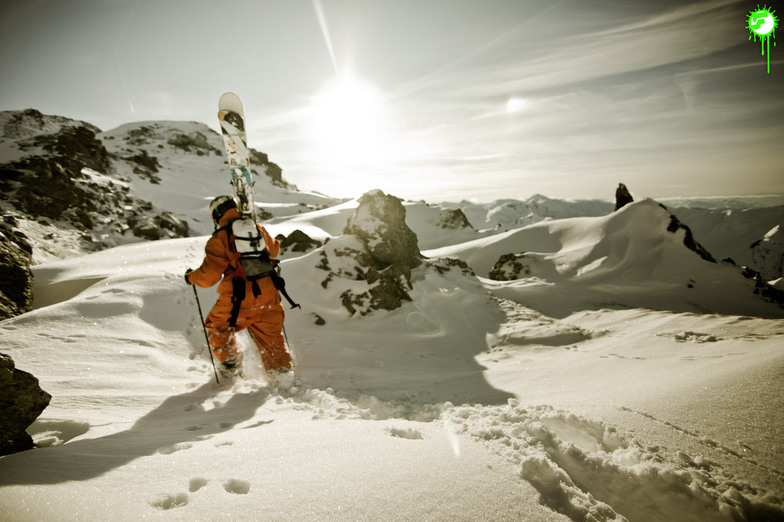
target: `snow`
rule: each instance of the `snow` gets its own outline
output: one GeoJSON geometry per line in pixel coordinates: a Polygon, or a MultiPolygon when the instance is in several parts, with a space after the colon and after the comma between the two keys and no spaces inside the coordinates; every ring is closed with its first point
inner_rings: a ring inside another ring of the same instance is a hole
{"type": "MultiPolygon", "coordinates": [[[[332,272],[352,273],[351,259],[333,254],[359,240],[341,234],[358,203],[310,195],[306,206],[296,205],[299,193],[259,183],[257,196],[275,216],[266,224],[273,235],[299,229],[327,243],[318,250],[282,258],[287,288],[303,310],[286,310],[286,332],[295,357],[297,380],[288,387],[270,384],[249,337],[241,335],[246,379],[216,385],[193,292],[181,279],[186,268],[199,265],[208,236],[134,243],[80,256],[69,242],[36,258],[34,311],[0,322],[3,349],[53,397],[50,405],[28,430],[40,448],[0,458],[0,519],[18,521],[125,520],[648,520],[784,520],[784,398],[780,391],[784,365],[784,309],[753,294],[754,285],[733,265],[708,263],[683,245],[684,231],[668,232],[669,213],[652,200],[641,200],[615,213],[586,212],[585,217],[557,216],[570,206],[534,200],[542,212],[534,219],[525,205],[478,205],[465,212],[475,229],[440,230],[440,212],[453,206],[406,202],[408,225],[419,234],[424,256],[462,258],[478,276],[421,265],[412,271],[411,301],[396,310],[352,317],[339,301],[344,290],[360,291],[365,282],[336,276],[324,289],[321,251],[328,251],[332,272]],[[487,274],[501,255],[523,253],[529,272],[512,281],[490,281],[487,274]]],[[[224,167],[218,155],[194,159],[168,148],[161,153],[160,184],[141,181],[131,172],[124,173],[135,192],[206,227],[208,198],[225,191],[218,182],[184,183],[188,176],[208,178],[224,167]]],[[[121,141],[136,125],[102,134],[107,146],[121,141]]],[[[160,126],[188,134],[204,129],[199,124],[175,122],[160,126]]],[[[216,297],[213,289],[197,289],[202,309],[206,314],[216,297]]]]}
{"type": "MultiPolygon", "coordinates": [[[[0,459],[0,503],[8,520],[248,519],[320,519],[673,520],[733,520],[768,512],[780,517],[784,460],[780,445],[784,403],[779,392],[784,331],[779,307],[737,294],[745,283],[719,265],[708,264],[681,244],[682,236],[657,229],[665,218],[657,204],[643,201],[610,216],[547,221],[452,248],[452,254],[465,258],[480,274],[496,254],[510,249],[512,240],[536,253],[549,268],[524,280],[500,282],[422,267],[413,270],[412,301],[397,310],[352,318],[339,304],[340,280],[321,288],[317,251],[283,261],[288,287],[305,309],[287,312],[286,330],[296,357],[298,382],[288,391],[269,384],[249,340],[242,336],[248,379],[216,385],[191,289],[182,282],[183,269],[199,264],[206,237],[138,243],[36,266],[36,310],[0,323],[5,349],[53,395],[52,403],[29,430],[41,448],[0,459]],[[704,294],[718,306],[731,294],[735,313],[718,314],[676,310],[690,288],[668,288],[668,281],[701,275],[740,285],[708,287],[704,294]],[[615,301],[651,299],[660,306],[602,308],[591,305],[597,288],[606,288],[613,275],[615,301]],[[566,295],[583,305],[564,306],[566,295]],[[314,313],[327,322],[316,326],[314,313]]],[[[346,210],[313,212],[313,228],[346,210]]],[[[209,309],[215,292],[199,289],[202,309],[209,309]]],[[[337,249],[354,238],[338,236],[323,247],[337,249]]],[[[305,214],[294,217],[301,227],[305,214]]]]}

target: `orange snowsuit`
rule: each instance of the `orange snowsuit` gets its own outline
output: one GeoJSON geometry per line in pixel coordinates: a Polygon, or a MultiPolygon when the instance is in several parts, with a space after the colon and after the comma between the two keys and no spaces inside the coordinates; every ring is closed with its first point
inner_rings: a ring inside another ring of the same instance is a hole
{"type": "MultiPolygon", "coordinates": [[[[251,281],[245,281],[245,297],[241,303],[235,327],[230,326],[230,318],[232,310],[233,281],[238,262],[229,245],[229,232],[221,229],[240,217],[238,209],[229,209],[220,220],[219,228],[208,241],[205,248],[205,257],[200,267],[189,273],[187,277],[191,283],[207,288],[221,281],[217,289],[219,297],[205,320],[210,345],[216,358],[221,362],[236,356],[238,352],[234,334],[247,328],[259,350],[266,371],[286,372],[292,370],[292,358],[286,348],[282,332],[284,313],[278,292],[270,276],[256,281],[261,294],[254,296],[251,281]]],[[[280,242],[270,236],[264,227],[257,225],[264,239],[271,258],[276,258],[280,251],[280,242]]]]}

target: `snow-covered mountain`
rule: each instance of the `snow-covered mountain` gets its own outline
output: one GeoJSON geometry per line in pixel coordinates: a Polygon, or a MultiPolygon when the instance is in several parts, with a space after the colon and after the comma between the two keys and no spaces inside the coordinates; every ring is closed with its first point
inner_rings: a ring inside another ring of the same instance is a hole
{"type": "MultiPolygon", "coordinates": [[[[297,229],[323,244],[281,256],[288,289],[304,309],[287,311],[286,332],[295,358],[297,381],[292,388],[272,388],[249,339],[241,334],[247,379],[216,386],[192,289],[182,282],[183,271],[200,263],[207,232],[206,203],[229,186],[214,173],[225,170],[213,135],[198,123],[139,123],[95,135],[106,150],[112,167],[85,175],[127,184],[127,197],[150,203],[150,215],[167,210],[201,236],[141,241],[82,255],[72,249],[35,263],[35,310],[0,322],[3,347],[20,368],[35,374],[53,401],[29,430],[40,448],[0,458],[0,509],[9,520],[263,519],[354,520],[778,520],[784,518],[781,371],[784,366],[784,312],[773,289],[744,275],[741,267],[711,260],[706,240],[678,211],[644,198],[613,213],[609,203],[548,200],[488,204],[404,202],[376,191],[346,202],[300,191],[272,177],[259,176],[259,205],[272,215],[265,224],[273,235],[289,236],[297,229]],[[395,251],[378,252],[385,241],[396,243],[395,251]],[[397,298],[385,301],[381,286],[397,298]]],[[[779,243],[773,222],[749,232],[756,249],[779,243]]],[[[215,300],[214,290],[197,290],[204,310],[215,300]]],[[[19,228],[39,221],[20,217],[19,228]]]]}
{"type": "MultiPolygon", "coordinates": [[[[87,123],[27,110],[0,112],[0,168],[3,197],[0,203],[3,212],[21,221],[21,227],[35,248],[34,259],[38,262],[137,241],[208,234],[213,230],[207,209],[209,201],[217,195],[231,192],[221,137],[205,124],[193,122],[142,122],[127,124],[105,132],[87,123]]],[[[252,169],[257,174],[260,214],[268,217],[293,214],[336,204],[338,200],[321,195],[303,192],[284,181],[280,168],[263,153],[253,150],[252,169]]]]}

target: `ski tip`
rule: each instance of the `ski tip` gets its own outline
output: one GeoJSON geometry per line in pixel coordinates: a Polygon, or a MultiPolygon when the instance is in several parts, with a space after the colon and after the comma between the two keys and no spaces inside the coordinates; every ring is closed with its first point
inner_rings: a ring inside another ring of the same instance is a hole
{"type": "Polygon", "coordinates": [[[243,105],[238,95],[230,91],[225,93],[220,97],[219,102],[219,111],[231,111],[243,115],[243,105]]]}

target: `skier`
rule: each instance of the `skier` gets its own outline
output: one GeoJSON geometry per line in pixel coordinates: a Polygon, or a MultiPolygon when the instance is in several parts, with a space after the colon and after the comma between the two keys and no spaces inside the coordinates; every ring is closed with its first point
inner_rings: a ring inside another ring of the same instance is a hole
{"type": "MultiPolygon", "coordinates": [[[[204,322],[208,332],[209,343],[215,357],[221,363],[223,375],[239,374],[243,354],[239,351],[234,334],[247,327],[259,351],[266,371],[277,381],[293,370],[292,358],[286,347],[282,330],[284,318],[284,313],[279,294],[272,277],[266,277],[252,282],[236,275],[238,264],[235,246],[231,240],[231,223],[241,217],[236,202],[232,196],[219,196],[210,203],[210,210],[216,230],[206,244],[205,257],[200,267],[194,270],[188,269],[185,274],[186,283],[207,288],[219,282],[218,289],[219,297],[204,322]]],[[[256,224],[263,237],[271,258],[275,258],[280,253],[280,241],[271,237],[263,226],[256,224]]]]}

